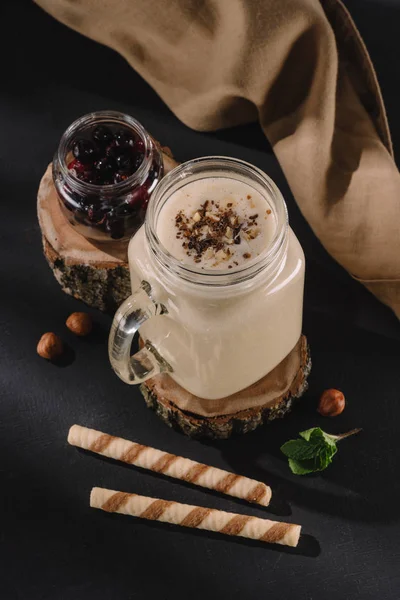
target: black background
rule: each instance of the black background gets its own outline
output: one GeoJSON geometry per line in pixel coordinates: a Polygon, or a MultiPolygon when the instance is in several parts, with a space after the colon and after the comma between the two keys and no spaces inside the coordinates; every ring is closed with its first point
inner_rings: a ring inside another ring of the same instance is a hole
{"type": "MultiPolygon", "coordinates": [[[[0,225],[1,272],[0,349],[0,462],[1,466],[0,597],[6,599],[98,599],[263,598],[397,600],[400,596],[399,500],[400,328],[395,317],[343,271],[323,250],[298,211],[270,148],[256,125],[209,134],[195,132],[178,122],[165,105],[116,53],[74,33],[28,2],[7,1],[1,4],[0,160],[1,202],[0,225]],[[250,161],[271,174],[287,197],[291,223],[305,250],[308,263],[305,300],[304,329],[311,344],[314,364],[308,393],[289,418],[240,438],[215,443],[192,441],[171,430],[147,410],[138,390],[123,384],[109,368],[106,347],[110,318],[91,309],[97,327],[90,339],[77,339],[64,328],[65,317],[84,306],[62,293],[42,255],[35,196],[40,179],[65,128],[77,117],[89,111],[108,108],[128,112],[138,118],[160,142],[170,145],[179,161],[206,154],[231,155],[250,161]],[[270,482],[276,498],[269,512],[67,447],[67,429],[76,422],[270,482]],[[94,485],[286,520],[304,525],[304,535],[298,549],[287,549],[103,513],[89,508],[89,491],[94,485]],[[292,476],[278,446],[301,430],[318,424],[333,433],[362,426],[362,434],[343,442],[332,466],[321,475],[303,478],[292,476]],[[324,420],[314,411],[318,395],[325,387],[342,387],[349,401],[346,411],[335,420],[324,420]],[[55,331],[70,345],[63,366],[53,366],[36,355],[36,343],[44,331],[55,331]]],[[[398,73],[400,3],[387,0],[347,0],[372,55],[385,96],[395,144],[400,145],[398,73]]]]}

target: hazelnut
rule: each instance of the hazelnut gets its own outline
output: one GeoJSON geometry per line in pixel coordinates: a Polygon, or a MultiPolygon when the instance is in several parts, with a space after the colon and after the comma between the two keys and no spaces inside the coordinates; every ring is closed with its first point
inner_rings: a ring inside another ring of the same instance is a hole
{"type": "Polygon", "coordinates": [[[93,325],[91,316],[87,313],[81,312],[74,312],[67,318],[66,325],[70,331],[79,336],[84,336],[88,335],[91,331],[93,325]]]}
{"type": "Polygon", "coordinates": [[[55,334],[51,332],[43,334],[37,346],[37,353],[42,357],[48,360],[54,360],[62,354],[63,350],[63,343],[61,339],[55,334]]]}
{"type": "Polygon", "coordinates": [[[345,399],[344,394],[340,391],[336,389],[328,389],[323,392],[319,401],[318,412],[323,416],[333,417],[337,416],[342,413],[345,407],[345,399]]]}

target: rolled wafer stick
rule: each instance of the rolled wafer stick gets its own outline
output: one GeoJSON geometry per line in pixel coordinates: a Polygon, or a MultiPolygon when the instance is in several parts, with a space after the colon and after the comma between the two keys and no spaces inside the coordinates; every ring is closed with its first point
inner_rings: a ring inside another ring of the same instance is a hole
{"type": "Polygon", "coordinates": [[[251,516],[237,514],[209,508],[183,504],[174,501],[170,501],[96,487],[91,490],[90,501],[90,506],[106,511],[129,515],[145,519],[216,532],[228,535],[254,539],[259,541],[296,547],[300,538],[301,526],[293,524],[276,522],[251,516]]]}
{"type": "Polygon", "coordinates": [[[104,456],[172,477],[190,483],[264,506],[268,506],[272,493],[270,487],[261,482],[178,456],[160,450],[74,424],[69,430],[68,439],[69,444],[97,453],[104,456]]]}

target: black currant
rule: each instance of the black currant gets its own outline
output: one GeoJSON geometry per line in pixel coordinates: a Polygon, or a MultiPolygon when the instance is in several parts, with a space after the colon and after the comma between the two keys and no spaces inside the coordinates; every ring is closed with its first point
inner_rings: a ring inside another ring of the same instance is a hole
{"type": "Polygon", "coordinates": [[[144,154],[142,153],[136,153],[134,156],[134,161],[133,172],[137,171],[141,165],[144,159],[144,154]]]}
{"type": "Polygon", "coordinates": [[[73,154],[76,159],[82,164],[86,164],[90,163],[94,161],[96,157],[96,148],[94,144],[90,140],[80,139],[75,142],[73,149],[73,154]]]}
{"type": "Polygon", "coordinates": [[[134,150],[137,152],[144,153],[145,149],[145,145],[143,141],[144,140],[138,139],[134,142],[134,150]]]}
{"type": "Polygon", "coordinates": [[[116,155],[115,158],[116,164],[119,171],[123,173],[131,173],[134,171],[135,163],[135,156],[130,152],[124,152],[116,155]]]}
{"type": "Polygon", "coordinates": [[[102,149],[109,145],[113,139],[113,134],[111,130],[107,126],[103,125],[99,125],[92,131],[92,138],[97,145],[102,149]]]}
{"type": "Polygon", "coordinates": [[[93,223],[99,224],[103,221],[104,217],[103,213],[99,208],[97,204],[90,204],[86,206],[85,207],[85,211],[89,220],[93,223]]]}
{"type": "Polygon", "coordinates": [[[100,158],[95,164],[95,169],[97,182],[101,185],[102,184],[108,184],[113,180],[116,168],[115,163],[109,156],[104,158],[100,158]]]}
{"type": "Polygon", "coordinates": [[[122,147],[129,147],[129,146],[133,147],[134,141],[135,141],[133,135],[126,130],[122,129],[119,129],[114,135],[114,139],[116,143],[117,146],[122,147]]]}

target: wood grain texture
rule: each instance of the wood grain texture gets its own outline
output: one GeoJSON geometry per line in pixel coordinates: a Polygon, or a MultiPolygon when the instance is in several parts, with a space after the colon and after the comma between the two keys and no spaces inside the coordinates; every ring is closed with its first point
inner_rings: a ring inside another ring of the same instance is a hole
{"type": "MultiPolygon", "coordinates": [[[[307,380],[311,370],[311,356],[306,337],[302,336],[300,352],[301,356],[300,367],[286,393],[277,397],[274,401],[234,413],[211,417],[202,416],[179,408],[174,401],[174,381],[168,387],[168,392],[159,395],[156,382],[158,376],[143,383],[140,388],[147,405],[151,409],[169,426],[191,437],[196,438],[226,439],[235,434],[242,434],[247,433],[266,423],[285,416],[291,409],[295,401],[304,394],[308,386],[307,380]]],[[[232,403],[235,399],[235,395],[232,395],[232,403]]],[[[162,377],[169,377],[167,374],[162,377]]]]}

